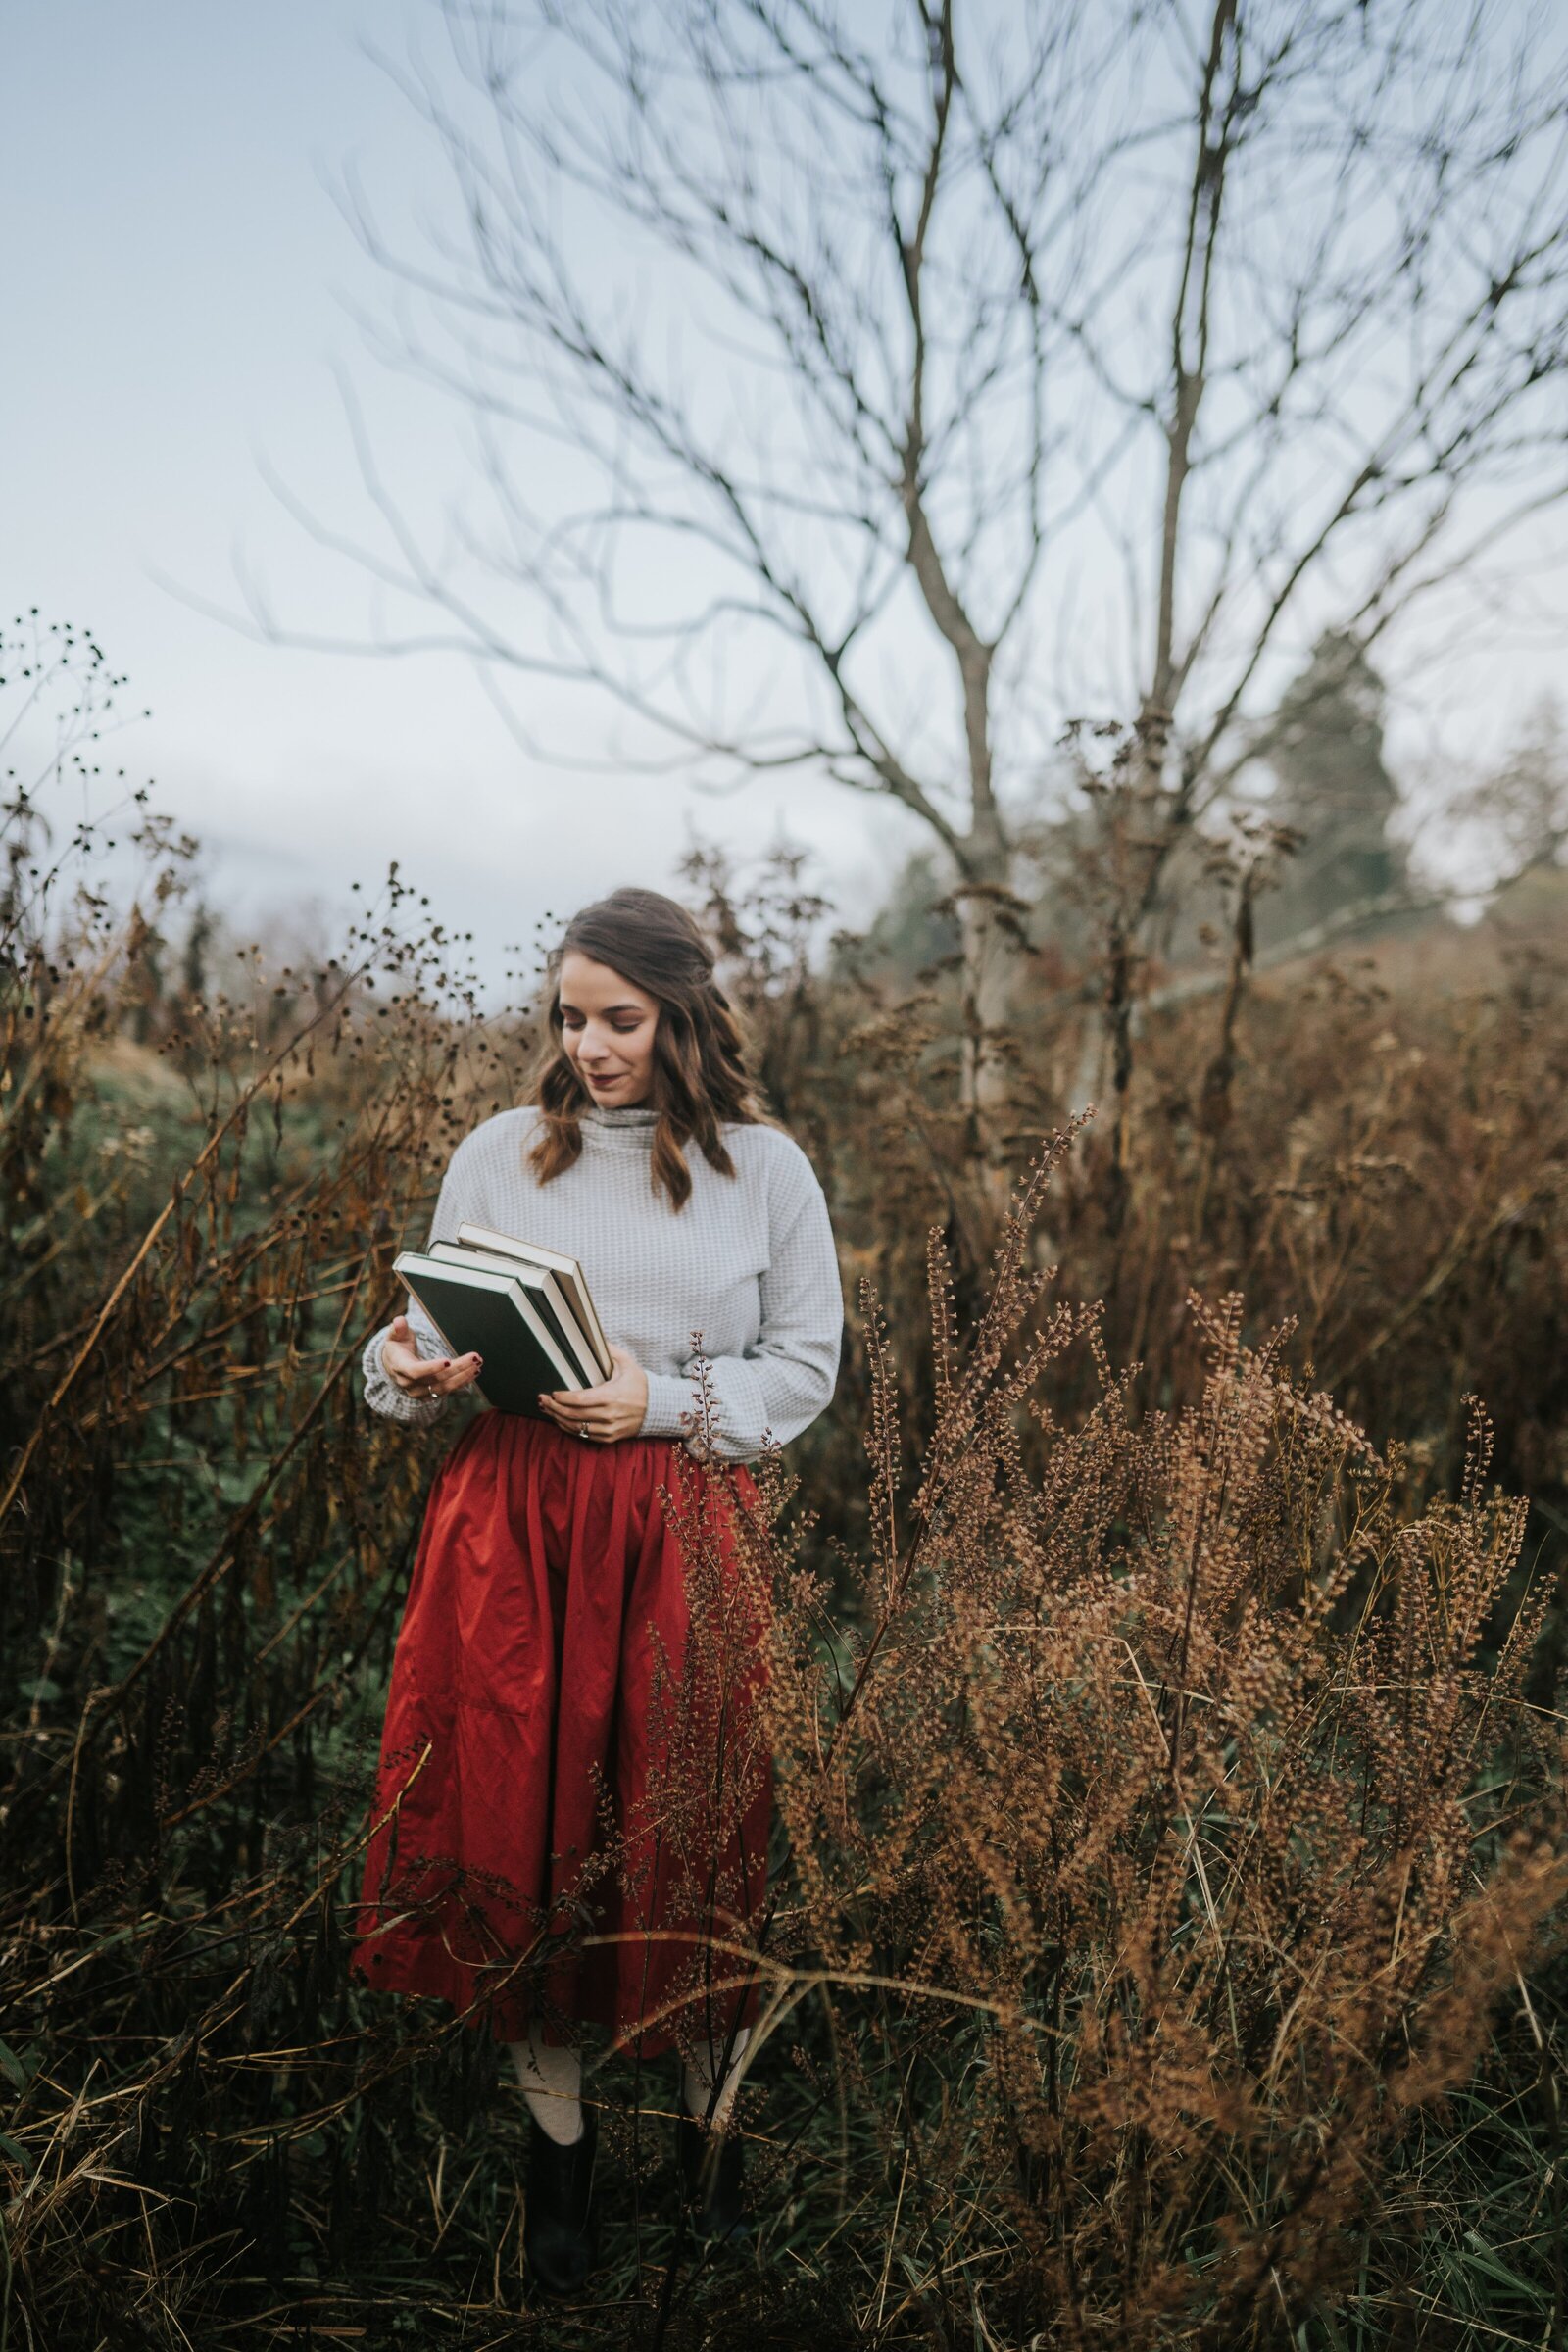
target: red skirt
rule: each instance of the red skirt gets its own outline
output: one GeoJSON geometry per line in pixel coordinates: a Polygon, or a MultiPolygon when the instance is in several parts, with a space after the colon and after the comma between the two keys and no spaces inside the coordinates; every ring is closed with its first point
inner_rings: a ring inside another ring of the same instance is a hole
{"type": "Polygon", "coordinates": [[[765,1904],[772,1768],[753,1704],[761,1674],[760,1602],[737,1541],[737,1506],[756,1495],[746,1471],[727,1465],[702,1469],[669,1441],[634,1439],[600,1446],[541,1422],[486,1410],[466,1426],[439,1470],[430,1495],[394,1658],[352,1968],[373,1986],[440,1997],[509,2040],[542,2018],[547,2039],[569,2038],[570,2020],[595,2021],[648,2056],[695,2034],[714,2040],[756,2012],[753,1973],[733,1954],[765,1904]]]}

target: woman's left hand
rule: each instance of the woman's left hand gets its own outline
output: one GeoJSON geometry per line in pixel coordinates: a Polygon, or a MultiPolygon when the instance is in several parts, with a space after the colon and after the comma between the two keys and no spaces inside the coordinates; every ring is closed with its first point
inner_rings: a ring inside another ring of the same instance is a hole
{"type": "Polygon", "coordinates": [[[610,1351],[614,1369],[609,1381],[587,1390],[542,1393],[539,1399],[543,1412],[560,1428],[596,1443],[607,1444],[640,1433],[647,1406],[648,1386],[646,1373],[626,1349],[612,1346],[610,1351]]]}

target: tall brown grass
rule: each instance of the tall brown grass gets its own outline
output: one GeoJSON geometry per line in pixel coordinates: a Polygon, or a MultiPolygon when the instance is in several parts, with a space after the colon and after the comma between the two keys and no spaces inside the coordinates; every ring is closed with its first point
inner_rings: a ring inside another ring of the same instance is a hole
{"type": "MultiPolygon", "coordinates": [[[[2,1788],[4,2343],[248,2346],[301,2339],[1054,2345],[1475,2343],[1562,2321],[1551,1925],[1563,1891],[1560,1727],[1537,1631],[1551,1600],[1519,1500],[1494,1485],[1494,1423],[1513,1473],[1559,1443],[1559,1367],[1531,1353],[1561,1311],[1554,1026],[1506,990],[1422,1002],[1368,972],[1316,981],[1312,1005],[1244,1007],[1232,1125],[1208,1133],[1184,1108],[1211,1051],[1201,1009],[1145,1031],[1132,1095],[1128,1200],[1113,1233],[1096,1218],[1099,1139],[1061,1116],[1060,1041],[1020,1038],[1020,1149],[1034,1160],[1004,1234],[981,1232],[946,1110],[944,998],[808,964],[801,878],[729,909],[731,956],[773,1095],[825,1172],[844,1245],[852,1342],[840,1410],[762,1483],[742,1546],[748,1596],[768,1620],[760,1737],[776,1759],[779,1827],[765,1928],[722,1956],[763,2004],[742,2107],[760,2219],[759,2270],[709,2271],[675,2230],[657,2083],[608,2061],[593,2077],[615,2168],[608,2268],[581,2315],[518,2320],[520,2125],[482,2035],[349,1987],[343,1942],[388,1651],[432,1451],[368,1421],[353,1393],[357,1343],[391,1300],[390,1258],[455,1136],[517,1084],[518,1027],[480,1019],[446,938],[415,927],[399,884],[337,959],[216,1000],[148,987],[147,925],[179,888],[179,857],[156,837],[142,917],[14,888],[0,944],[0,1168],[9,1338],[0,1595],[9,1694],[2,1788]],[[1486,2144],[1515,2244],[1464,2201],[1486,2144]]],[[[695,1591],[712,1571],[700,1480],[684,1494],[695,1591]]],[[[699,1643],[687,1671],[705,1707],[736,1662],[699,1643]]]]}
{"type": "Polygon", "coordinates": [[[894,1379],[872,1303],[874,1518],[848,1617],[855,1630],[831,1691],[805,1630],[823,1594],[782,1622],[772,1728],[799,1893],[789,1930],[811,1959],[769,1980],[780,2021],[807,1992],[872,2002],[870,2036],[841,2021],[836,2043],[857,2049],[857,2092],[878,2110],[906,2204],[877,2319],[919,2307],[941,2340],[1214,2344],[1283,2340],[1350,2278],[1411,2116],[1472,2073],[1497,1993],[1516,1981],[1565,1882],[1556,1809],[1523,1796],[1551,1783],[1558,1727],[1527,1704],[1522,1687],[1542,1601],[1512,1616],[1495,1659],[1482,1655],[1491,1613],[1518,1561],[1525,1513],[1485,1489],[1492,1433],[1476,1408],[1460,1498],[1401,1509],[1402,1466],[1283,1369],[1279,1341],[1242,1345],[1240,1300],[1192,1305],[1208,1360],[1199,1396],[1180,1412],[1136,1415],[1084,1312],[1057,1308],[1037,1338],[1006,1348],[1036,1286],[1023,1272],[1027,1195],[981,1325],[959,1359],[940,1256],[933,1265],[939,1414],[901,1515],[894,1379]],[[1092,1356],[1100,1399],[1067,1427],[1038,1398],[1043,1376],[1075,1344],[1092,1356]]]}

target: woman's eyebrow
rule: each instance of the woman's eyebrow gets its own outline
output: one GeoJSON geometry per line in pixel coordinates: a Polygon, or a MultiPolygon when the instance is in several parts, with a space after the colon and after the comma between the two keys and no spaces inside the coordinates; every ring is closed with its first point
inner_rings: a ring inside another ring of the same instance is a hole
{"type": "MultiPolygon", "coordinates": [[[[608,1015],[619,1013],[630,1014],[641,1017],[647,1007],[629,1003],[610,1004],[602,1008],[603,1012],[608,1015]]],[[[576,1012],[582,1009],[564,996],[560,1001],[562,1012],[576,1012]]]]}

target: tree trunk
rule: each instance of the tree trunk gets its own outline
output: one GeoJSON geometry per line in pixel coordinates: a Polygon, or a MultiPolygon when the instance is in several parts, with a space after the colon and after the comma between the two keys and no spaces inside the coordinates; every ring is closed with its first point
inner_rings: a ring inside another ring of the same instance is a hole
{"type": "Polygon", "coordinates": [[[1031,950],[1022,924],[1027,906],[1010,888],[1010,857],[1000,842],[987,856],[975,859],[955,895],[960,929],[962,969],[960,1102],[967,1125],[967,1155],[977,1177],[984,1205],[992,1218],[1004,1213],[1015,1173],[1013,1077],[1017,1054],[1013,1025],[1020,1011],[1031,950]]]}

